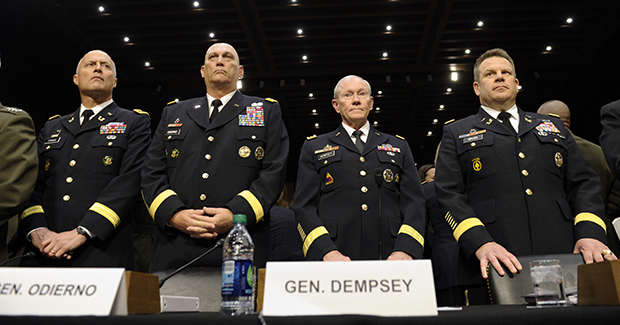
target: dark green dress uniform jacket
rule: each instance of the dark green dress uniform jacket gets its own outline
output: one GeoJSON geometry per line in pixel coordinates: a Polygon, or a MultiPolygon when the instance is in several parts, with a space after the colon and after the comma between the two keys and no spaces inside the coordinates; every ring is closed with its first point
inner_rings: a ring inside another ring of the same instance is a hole
{"type": "MultiPolygon", "coordinates": [[[[20,230],[24,235],[39,227],[46,227],[56,232],[69,231],[80,225],[88,229],[95,237],[76,250],[70,260],[53,260],[38,254],[36,259],[23,259],[22,266],[62,266],[133,267],[133,233],[131,209],[139,203],[140,187],[140,171],[151,137],[150,121],[145,112],[124,110],[113,102],[96,115],[81,128],[79,118],[79,111],[57,118],[51,118],[44,126],[37,139],[39,158],[39,174],[33,195],[21,217],[20,230]]],[[[35,250],[34,246],[29,245],[28,250],[35,250]]]]}
{"type": "Polygon", "coordinates": [[[326,253],[335,249],[355,260],[386,259],[393,251],[402,251],[416,258],[421,258],[423,252],[425,216],[425,201],[416,167],[408,144],[404,139],[381,133],[371,127],[363,152],[359,152],[342,125],[337,130],[306,141],[303,146],[299,162],[294,209],[303,243],[303,252],[308,260],[321,260],[326,253]],[[379,199],[379,188],[374,178],[377,172],[381,186],[381,203],[379,199]],[[381,239],[381,255],[378,247],[381,239]]]}
{"type": "MultiPolygon", "coordinates": [[[[213,246],[217,240],[194,239],[166,224],[174,213],[183,209],[201,209],[205,207],[227,207],[234,213],[246,215],[248,228],[254,237],[259,228],[266,230],[267,221],[266,214],[279,196],[283,187],[289,146],[288,135],[282,119],[280,106],[275,100],[246,96],[237,91],[211,124],[208,118],[209,107],[206,96],[179,102],[164,108],[161,120],[154,136],[154,140],[148,152],[142,174],[143,195],[148,208],[158,227],[151,270],[156,271],[180,267],[213,246]]],[[[194,266],[221,266],[223,252],[219,249],[197,262],[194,266]]],[[[267,244],[265,236],[263,246],[256,248],[255,255],[266,255],[267,244]]]]}
{"type": "Polygon", "coordinates": [[[495,241],[517,256],[524,255],[562,253],[572,253],[576,241],[582,238],[593,238],[605,242],[605,225],[603,221],[604,205],[600,195],[600,184],[596,175],[579,150],[569,131],[565,129],[560,119],[549,116],[525,112],[519,109],[520,118],[518,135],[480,108],[478,114],[446,125],[438,157],[436,183],[438,200],[453,233],[467,257],[472,257],[477,249],[486,242],[495,241]]]}
{"type": "Polygon", "coordinates": [[[8,219],[19,213],[26,203],[32,193],[36,179],[38,162],[35,140],[36,136],[32,119],[25,111],[15,108],[5,107],[0,104],[0,207],[0,221],[8,219]]]}

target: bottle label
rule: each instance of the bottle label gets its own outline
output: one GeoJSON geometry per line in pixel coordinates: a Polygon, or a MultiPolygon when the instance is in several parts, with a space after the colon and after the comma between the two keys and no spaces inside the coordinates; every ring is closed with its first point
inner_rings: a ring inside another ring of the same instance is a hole
{"type": "Polygon", "coordinates": [[[252,260],[227,260],[223,262],[222,269],[222,277],[221,296],[228,296],[251,297],[253,288],[253,279],[252,260]]]}

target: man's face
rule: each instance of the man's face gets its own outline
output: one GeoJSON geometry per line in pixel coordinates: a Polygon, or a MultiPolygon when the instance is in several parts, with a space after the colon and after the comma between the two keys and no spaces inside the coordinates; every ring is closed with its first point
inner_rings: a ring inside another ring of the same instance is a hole
{"type": "Polygon", "coordinates": [[[114,73],[114,68],[112,60],[105,52],[99,51],[93,51],[86,54],[82,59],[76,75],[73,78],[74,82],[82,93],[108,93],[111,95],[114,87],[115,89],[117,82],[114,73]]]}
{"type": "Polygon", "coordinates": [[[218,43],[210,47],[205,57],[205,62],[201,69],[201,74],[204,79],[208,90],[210,85],[220,89],[225,88],[229,88],[236,89],[237,80],[243,76],[243,66],[239,66],[239,58],[237,52],[231,45],[223,43],[218,43]]]}
{"type": "Polygon", "coordinates": [[[332,104],[335,109],[341,116],[346,125],[353,127],[357,126],[361,127],[365,122],[373,105],[374,101],[366,84],[363,79],[355,77],[342,82],[338,90],[338,98],[332,100],[332,104]]]}
{"type": "Polygon", "coordinates": [[[488,107],[496,109],[503,108],[507,109],[515,105],[519,82],[514,76],[514,72],[512,66],[505,58],[499,57],[490,57],[482,62],[479,69],[480,73],[478,77],[479,81],[475,81],[473,85],[475,93],[479,96],[481,104],[488,107]]]}

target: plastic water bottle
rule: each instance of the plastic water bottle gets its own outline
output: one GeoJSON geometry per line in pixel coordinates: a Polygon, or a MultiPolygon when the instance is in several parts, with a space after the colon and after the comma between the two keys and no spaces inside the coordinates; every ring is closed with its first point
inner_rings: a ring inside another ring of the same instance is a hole
{"type": "Polygon", "coordinates": [[[253,261],[254,245],[251,237],[245,226],[247,222],[247,216],[242,214],[233,215],[233,228],[226,237],[223,248],[222,281],[221,291],[222,299],[220,310],[221,314],[233,316],[251,314],[254,309],[254,276],[253,261]]]}

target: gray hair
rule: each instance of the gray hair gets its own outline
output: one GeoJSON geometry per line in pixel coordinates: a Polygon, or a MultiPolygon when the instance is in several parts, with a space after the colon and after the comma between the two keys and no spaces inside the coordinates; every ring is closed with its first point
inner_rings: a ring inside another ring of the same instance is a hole
{"type": "Polygon", "coordinates": [[[358,76],[354,75],[349,75],[344,77],[335,85],[333,97],[335,99],[339,98],[338,97],[338,92],[339,88],[343,82],[348,80],[350,79],[357,78],[362,79],[365,83],[368,89],[369,94],[372,95],[371,87],[368,81],[358,76]]]}
{"type": "Polygon", "coordinates": [[[478,57],[474,65],[473,71],[474,75],[474,81],[479,82],[479,68],[483,61],[489,58],[494,57],[500,57],[505,59],[511,64],[513,71],[513,75],[515,78],[517,77],[516,72],[516,68],[514,62],[507,52],[504,49],[498,48],[488,50],[478,57]]]}

